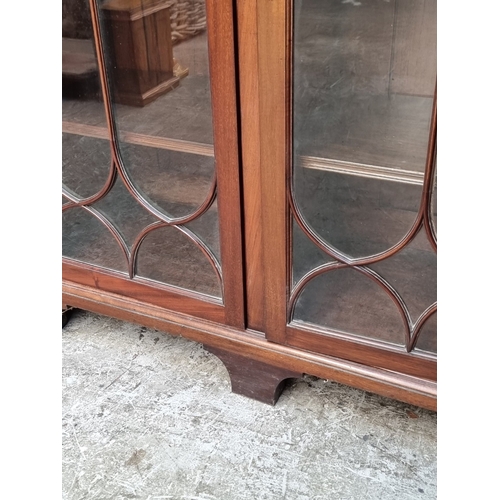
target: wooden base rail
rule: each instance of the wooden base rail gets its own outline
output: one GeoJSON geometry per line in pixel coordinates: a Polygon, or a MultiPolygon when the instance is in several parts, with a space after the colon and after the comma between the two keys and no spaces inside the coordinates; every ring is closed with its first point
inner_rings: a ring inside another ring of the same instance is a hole
{"type": "Polygon", "coordinates": [[[78,308],[136,323],[201,343],[218,351],[244,358],[252,362],[258,362],[295,373],[307,374],[337,382],[436,411],[437,407],[437,383],[339,359],[292,348],[267,341],[261,333],[249,330],[243,331],[167,310],[143,302],[68,281],[63,280],[62,295],[63,303],[78,308]]]}

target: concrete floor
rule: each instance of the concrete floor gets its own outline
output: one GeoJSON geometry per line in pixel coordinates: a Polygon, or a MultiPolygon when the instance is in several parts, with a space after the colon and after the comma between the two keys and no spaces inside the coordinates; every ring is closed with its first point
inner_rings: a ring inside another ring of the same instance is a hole
{"type": "Polygon", "coordinates": [[[229,377],[222,363],[196,343],[136,325],[77,310],[62,331],[63,361],[63,499],[116,499],[257,500],[276,499],[318,500],[335,499],[436,499],[436,449],[437,417],[435,413],[313,377],[305,377],[286,389],[274,408],[231,393],[229,377]]]}

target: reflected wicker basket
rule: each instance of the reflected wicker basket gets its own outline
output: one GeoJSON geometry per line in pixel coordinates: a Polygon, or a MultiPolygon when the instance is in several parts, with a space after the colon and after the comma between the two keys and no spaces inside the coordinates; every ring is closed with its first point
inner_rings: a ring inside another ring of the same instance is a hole
{"type": "Polygon", "coordinates": [[[194,36],[206,30],[206,17],[205,0],[170,0],[166,2],[170,8],[171,26],[171,30],[172,40],[174,44],[194,36]]]}

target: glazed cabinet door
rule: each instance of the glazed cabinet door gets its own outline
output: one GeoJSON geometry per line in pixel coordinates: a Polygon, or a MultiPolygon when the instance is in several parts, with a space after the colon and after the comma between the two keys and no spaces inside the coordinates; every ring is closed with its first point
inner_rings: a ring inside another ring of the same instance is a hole
{"type": "Polygon", "coordinates": [[[265,279],[262,321],[267,340],[428,380],[436,380],[436,318],[437,314],[436,279],[437,221],[436,204],[436,0],[347,0],[257,0],[257,39],[261,181],[262,239],[262,268],[265,279]]]}
{"type": "Polygon", "coordinates": [[[233,10],[232,0],[63,0],[63,64],[62,133],[63,155],[63,287],[86,287],[101,290],[163,308],[240,328],[244,326],[239,170],[233,10]]]}

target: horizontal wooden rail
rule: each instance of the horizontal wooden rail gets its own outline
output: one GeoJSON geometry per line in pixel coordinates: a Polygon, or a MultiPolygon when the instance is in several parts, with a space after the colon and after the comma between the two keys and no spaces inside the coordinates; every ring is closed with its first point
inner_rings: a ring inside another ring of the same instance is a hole
{"type": "Polygon", "coordinates": [[[423,185],[424,179],[424,173],[420,172],[380,166],[363,164],[332,159],[307,156],[300,156],[300,164],[302,167],[327,171],[331,171],[343,174],[389,181],[408,184],[423,185]]]}
{"type": "Polygon", "coordinates": [[[278,367],[335,381],[432,410],[437,410],[437,386],[435,382],[385,370],[270,342],[265,339],[261,333],[248,330],[244,331],[164,309],[157,306],[102,290],[68,281],[63,279],[63,304],[122,319],[160,330],[252,359],[278,367]]]}
{"type": "MultiPolygon", "coordinates": [[[[423,185],[424,174],[420,172],[373,165],[369,165],[326,158],[307,156],[300,156],[300,163],[301,167],[335,172],[343,174],[415,185],[423,185]]],[[[125,142],[131,144],[199,155],[214,157],[213,145],[184,140],[167,138],[131,132],[120,132],[120,138],[125,142]]],[[[76,123],[68,121],[62,121],[62,132],[101,139],[109,139],[108,131],[105,127],[76,123]]]]}
{"type": "MultiPolygon", "coordinates": [[[[127,143],[137,145],[194,154],[213,157],[214,155],[214,149],[213,145],[181,140],[148,135],[131,132],[120,132],[120,139],[127,143]]],[[[104,127],[75,123],[67,121],[62,121],[62,132],[72,134],[79,135],[101,139],[109,139],[109,135],[108,130],[104,127]]]]}

